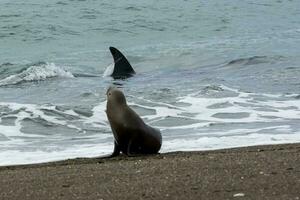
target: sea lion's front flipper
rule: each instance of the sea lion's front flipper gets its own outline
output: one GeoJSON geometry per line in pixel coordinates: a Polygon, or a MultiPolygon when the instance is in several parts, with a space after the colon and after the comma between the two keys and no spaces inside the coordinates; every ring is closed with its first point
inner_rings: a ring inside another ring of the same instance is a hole
{"type": "Polygon", "coordinates": [[[129,140],[126,152],[125,154],[128,156],[129,156],[133,155],[131,153],[132,139],[130,140],[129,140]]]}
{"type": "Polygon", "coordinates": [[[115,140],[114,143],[114,150],[112,154],[111,153],[111,157],[114,157],[119,155],[120,154],[120,150],[119,146],[115,140]]]}

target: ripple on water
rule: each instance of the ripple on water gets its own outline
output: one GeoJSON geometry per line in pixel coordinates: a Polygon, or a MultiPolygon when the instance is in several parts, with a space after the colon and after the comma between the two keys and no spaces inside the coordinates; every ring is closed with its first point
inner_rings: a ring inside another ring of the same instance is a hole
{"type": "Polygon", "coordinates": [[[212,115],[212,117],[222,119],[237,119],[248,118],[250,115],[250,113],[244,112],[241,112],[237,113],[217,113],[212,115]]]}
{"type": "Polygon", "coordinates": [[[199,122],[199,120],[192,119],[188,118],[180,117],[175,117],[169,116],[165,118],[154,123],[153,124],[153,125],[161,127],[176,127],[188,125],[195,124],[199,122]]]}
{"type": "Polygon", "coordinates": [[[234,106],[233,104],[227,101],[226,102],[218,103],[207,106],[207,108],[211,109],[215,109],[226,108],[234,106]]]}
{"type": "Polygon", "coordinates": [[[14,126],[15,124],[15,120],[16,122],[17,117],[13,116],[5,116],[7,117],[2,117],[0,123],[1,125],[8,126],[14,126]]]}

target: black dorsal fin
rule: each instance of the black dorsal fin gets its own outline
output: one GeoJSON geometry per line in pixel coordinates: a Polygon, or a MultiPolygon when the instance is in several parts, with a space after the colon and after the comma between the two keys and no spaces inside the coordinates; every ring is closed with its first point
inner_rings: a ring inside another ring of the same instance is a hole
{"type": "Polygon", "coordinates": [[[132,67],[126,58],[119,50],[114,47],[109,47],[109,48],[114,60],[114,69],[112,74],[111,75],[112,77],[116,79],[120,79],[130,77],[134,75],[135,73],[134,69],[132,67]]]}

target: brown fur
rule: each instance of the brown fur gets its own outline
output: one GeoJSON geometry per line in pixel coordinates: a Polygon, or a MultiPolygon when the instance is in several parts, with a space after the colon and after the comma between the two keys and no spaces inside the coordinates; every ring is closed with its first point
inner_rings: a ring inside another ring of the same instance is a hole
{"type": "Polygon", "coordinates": [[[112,131],[115,139],[115,147],[112,156],[118,155],[121,152],[127,155],[140,154],[153,154],[158,153],[161,147],[162,141],[162,137],[160,131],[145,124],[141,118],[127,105],[125,96],[119,89],[115,88],[109,88],[107,91],[107,108],[106,113],[111,126],[112,131]]]}

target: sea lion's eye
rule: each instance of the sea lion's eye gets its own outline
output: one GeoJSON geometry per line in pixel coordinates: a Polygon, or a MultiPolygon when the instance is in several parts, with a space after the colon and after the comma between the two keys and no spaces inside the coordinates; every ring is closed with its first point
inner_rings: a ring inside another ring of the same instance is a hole
{"type": "Polygon", "coordinates": [[[109,92],[108,94],[110,97],[111,93],[111,92],[109,92]]]}

